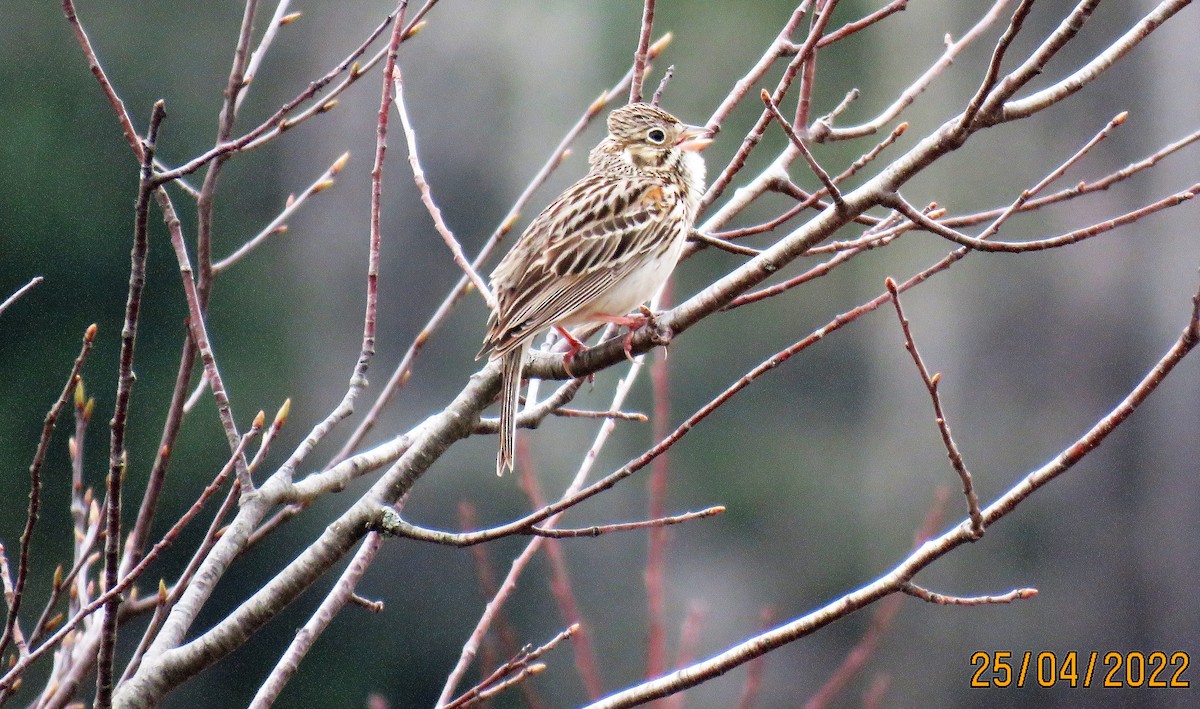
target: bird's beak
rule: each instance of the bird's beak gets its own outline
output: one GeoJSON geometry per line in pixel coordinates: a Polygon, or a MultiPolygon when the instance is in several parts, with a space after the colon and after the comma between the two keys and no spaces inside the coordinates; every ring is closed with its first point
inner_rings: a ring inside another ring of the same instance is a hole
{"type": "Polygon", "coordinates": [[[676,144],[677,149],[688,151],[699,151],[709,146],[714,141],[711,137],[711,132],[707,127],[699,126],[685,125],[679,139],[676,144]]]}

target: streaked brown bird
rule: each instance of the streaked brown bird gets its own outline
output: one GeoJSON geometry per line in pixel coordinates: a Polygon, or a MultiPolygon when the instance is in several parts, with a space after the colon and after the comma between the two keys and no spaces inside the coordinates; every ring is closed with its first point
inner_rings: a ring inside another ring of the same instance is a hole
{"type": "Polygon", "coordinates": [[[535,218],[491,274],[491,286],[497,302],[479,356],[502,360],[499,445],[496,474],[512,469],[518,401],[524,363],[535,335],[550,327],[556,327],[571,344],[566,363],[584,346],[565,329],[585,323],[608,322],[631,328],[625,344],[628,355],[633,330],[646,322],[646,316],[629,314],[652,297],[673,271],[692,227],[704,187],[705,165],[698,152],[712,143],[707,129],[683,124],[671,114],[648,104],[636,103],[614,110],[607,120],[609,135],[589,154],[590,173],[570,187],[535,218]]]}

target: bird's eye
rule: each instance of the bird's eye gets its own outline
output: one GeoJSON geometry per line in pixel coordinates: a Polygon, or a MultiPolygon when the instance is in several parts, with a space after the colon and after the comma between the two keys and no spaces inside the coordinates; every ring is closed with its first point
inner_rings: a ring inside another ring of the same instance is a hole
{"type": "Polygon", "coordinates": [[[649,131],[646,138],[652,143],[657,145],[665,142],[666,136],[664,131],[656,128],[649,131]]]}

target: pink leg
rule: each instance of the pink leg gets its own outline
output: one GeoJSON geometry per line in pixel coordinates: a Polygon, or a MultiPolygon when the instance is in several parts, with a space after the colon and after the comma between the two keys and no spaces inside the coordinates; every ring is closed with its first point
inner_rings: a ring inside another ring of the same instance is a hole
{"type": "Polygon", "coordinates": [[[568,342],[568,349],[563,358],[563,366],[569,376],[574,377],[570,367],[572,361],[579,352],[587,347],[584,343],[569,333],[566,329],[559,326],[555,326],[555,330],[568,342]]]}
{"type": "Polygon", "coordinates": [[[632,362],[634,359],[631,352],[633,335],[639,329],[647,324],[653,324],[654,318],[649,308],[643,305],[639,309],[639,314],[619,316],[597,315],[595,319],[629,328],[629,331],[625,337],[623,350],[627,359],[632,362]]]}

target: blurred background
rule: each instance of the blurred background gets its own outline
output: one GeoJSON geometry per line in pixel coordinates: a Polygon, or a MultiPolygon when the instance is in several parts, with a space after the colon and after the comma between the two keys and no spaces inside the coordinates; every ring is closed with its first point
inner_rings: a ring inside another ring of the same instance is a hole
{"type": "MultiPolygon", "coordinates": [[[[672,529],[667,573],[670,654],[690,605],[706,609],[695,652],[703,658],[755,633],[763,607],[791,620],[878,577],[905,556],[940,487],[954,490],[941,530],[957,523],[966,509],[893,313],[885,307],[819,343],[738,396],[671,450],[668,507],[674,512],[726,504],[726,515],[672,529]]],[[[1036,586],[1037,599],[1008,606],[948,609],[904,598],[894,625],[838,705],[855,707],[877,676],[887,677],[884,707],[1195,706],[1192,690],[969,689],[973,651],[1197,651],[1199,638],[1200,364],[1189,360],[1099,450],[987,532],[915,579],[932,590],[969,596],[1036,586]]],[[[1025,255],[975,254],[903,298],[924,358],[941,380],[949,419],[985,504],[1062,450],[1116,405],[1179,335],[1197,285],[1196,205],[1187,204],[1071,248],[1025,255]]],[[[14,549],[24,522],[29,466],[45,412],[60,389],[88,323],[101,331],[83,379],[98,405],[86,451],[88,484],[102,486],[129,263],[137,167],[56,3],[5,4],[0,19],[0,299],[39,274],[46,280],[0,316],[0,541],[14,549]]],[[[217,280],[209,327],[240,425],[292,398],[292,419],[272,450],[275,465],[342,396],[360,345],[378,75],[352,86],[335,110],[228,164],[217,196],[215,256],[230,254],[347,150],[352,158],[334,187],[314,197],[280,234],[217,280]]],[[[475,253],[576,117],[627,70],[636,43],[641,1],[441,2],[401,54],[407,102],[433,193],[468,254],[475,253]]],[[[908,185],[905,197],[961,213],[1006,205],[1077,149],[1120,110],[1130,120],[1065,177],[1062,186],[1103,176],[1197,129],[1200,109],[1192,49],[1200,15],[1188,8],[1087,89],[1033,119],[984,133],[908,185]]],[[[387,604],[381,616],[348,607],[318,642],[280,699],[280,706],[362,707],[373,691],[397,707],[430,707],[484,605],[470,551],[389,541],[358,590],[387,604]]],[[[178,165],[210,146],[242,8],[239,3],[82,2],[78,9],[107,72],[143,131],[154,99],[167,101],[159,157],[178,165]]],[[[705,320],[670,347],[671,423],[678,423],[756,363],[881,291],[885,277],[907,278],[950,250],[940,238],[914,233],[782,297],[705,320]]],[[[795,6],[787,0],[658,2],[655,33],[675,36],[646,83],[650,93],[668,64],[676,65],[663,105],[687,122],[702,123],[774,38],[795,6]]],[[[863,90],[841,124],[873,118],[976,21],[985,3],[925,1],[820,54],[814,116],[829,112],[852,86],[863,90]]],[[[374,393],[459,275],[416,196],[396,120],[386,170],[378,353],[370,368],[374,393]]],[[[607,692],[636,683],[645,671],[644,533],[563,542],[607,692]]],[[[155,211],[130,427],[130,497],[139,500],[174,381],[186,312],[173,255],[155,211]]],[[[256,124],[347,55],[392,7],[371,3],[293,2],[304,17],[282,30],[243,104],[238,133],[256,124]]],[[[457,528],[460,502],[473,503],[483,524],[502,522],[529,509],[515,479],[492,474],[495,438],[481,436],[456,445],[416,486],[405,516],[428,527],[457,528]]],[[[408,384],[368,441],[380,442],[442,408],[474,370],[487,310],[473,294],[426,347],[408,384]]],[[[171,695],[168,706],[243,706],[335,578],[331,574],[244,648],[171,695]]],[[[1001,235],[1011,240],[1056,234],[1124,213],[1198,182],[1195,146],[1107,192],[1012,220],[1001,235]]],[[[767,656],[760,707],[796,706],[818,689],[870,626],[871,608],[767,656]]],[[[194,632],[220,619],[301,549],[372,479],[321,503],[249,554],[225,577],[194,632]]],[[[184,425],[156,535],[186,508],[229,453],[207,395],[184,425]]],[[[883,158],[895,157],[959,110],[978,84],[1001,21],[903,114],[911,129],[883,158]]],[[[55,564],[69,557],[67,426],[60,426],[48,467],[29,598],[43,599],[55,564]]],[[[598,423],[556,418],[527,436],[544,490],[555,495],[572,475],[598,423]]],[[[1101,51],[1156,3],[1106,3],[1034,86],[1047,86],[1101,51]]],[[[541,558],[525,575],[508,612],[520,642],[541,643],[563,627],[541,558]]],[[[571,527],[646,516],[644,472],[565,518],[571,527]]],[[[534,684],[548,707],[581,705],[586,698],[565,645],[534,684]]],[[[742,257],[709,250],[681,265],[674,282],[677,302],[739,264],[742,257]]],[[[603,134],[598,121],[531,204],[521,224],[586,169],[585,153],[603,134]]],[[[652,443],[649,424],[621,423],[597,465],[606,474],[652,443]]],[[[707,153],[710,175],[725,164],[762,107],[751,95],[707,153]]],[[[745,681],[744,667],[685,694],[687,707],[733,707],[745,681]]],[[[1060,21],[1065,3],[1038,3],[1009,56],[1022,57],[1060,21]]],[[[814,149],[831,173],[839,171],[874,144],[875,138],[814,149]]],[[[600,374],[578,405],[606,409],[621,367],[600,374]]],[[[785,146],[781,131],[771,129],[744,174],[753,176],[785,146]]],[[[170,579],[179,573],[197,528],[150,573],[170,579]]],[[[860,17],[884,3],[843,0],[831,27],[860,17]]],[[[486,547],[499,574],[523,545],[518,539],[486,547]]],[[[772,196],[737,222],[743,226],[777,214],[788,203],[772,196]]],[[[307,461],[312,470],[337,451],[352,422],[307,461]]],[[[194,240],[194,202],[175,192],[189,238],[194,240]]],[[[648,376],[625,408],[652,410],[648,376]]],[[[814,179],[798,161],[791,178],[812,189],[814,179]]],[[[129,654],[137,621],[121,637],[129,654]]],[[[494,705],[522,706],[514,692],[494,705]]]]}

